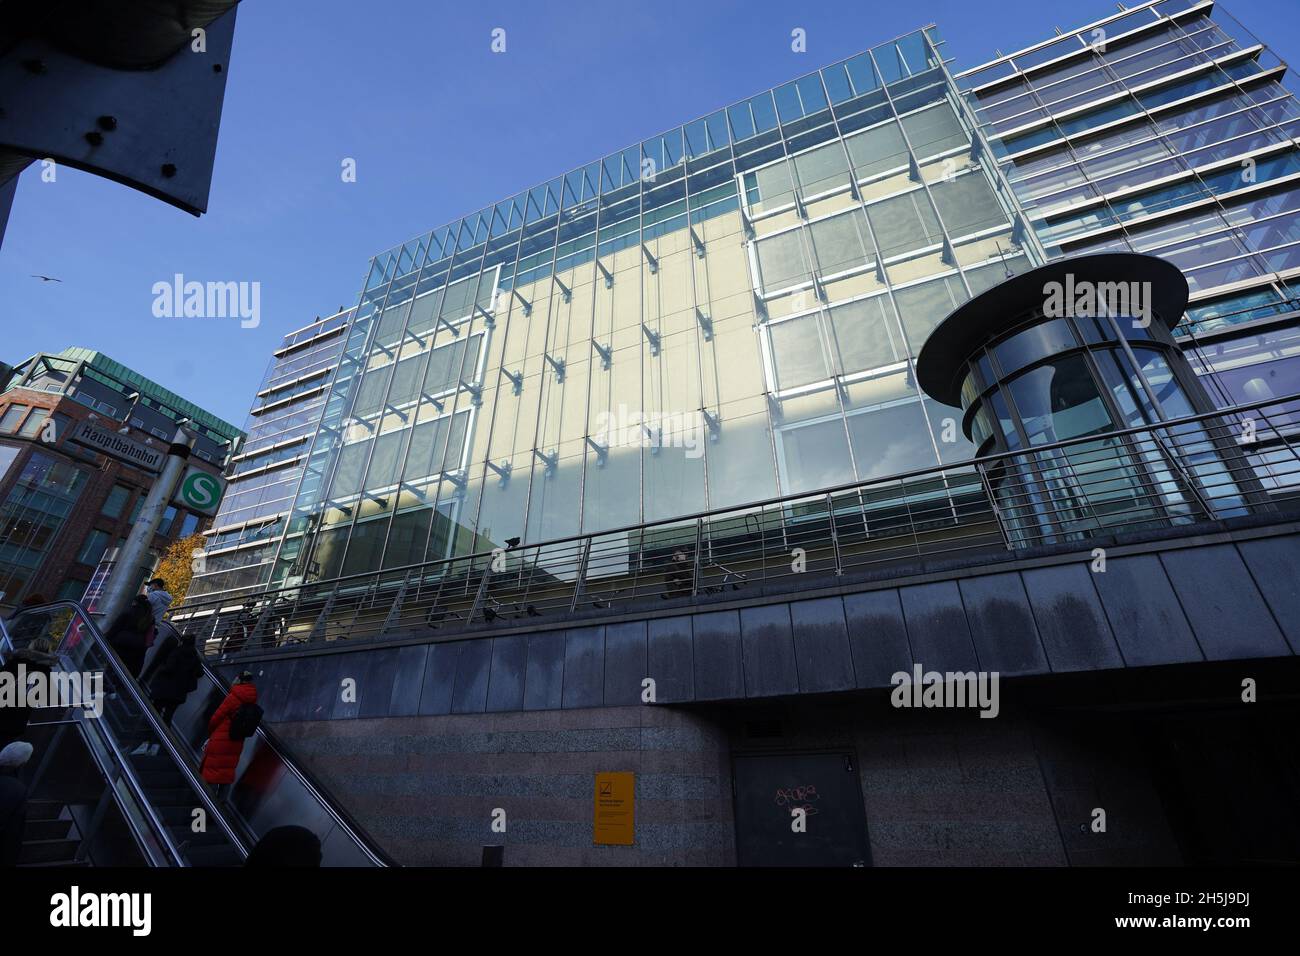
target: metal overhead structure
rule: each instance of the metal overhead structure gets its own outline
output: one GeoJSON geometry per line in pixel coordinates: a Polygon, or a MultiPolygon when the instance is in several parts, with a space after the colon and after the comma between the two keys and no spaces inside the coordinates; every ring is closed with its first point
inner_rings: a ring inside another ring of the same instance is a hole
{"type": "Polygon", "coordinates": [[[196,215],[206,211],[227,74],[233,42],[237,0],[148,0],[127,4],[103,0],[15,0],[0,7],[0,89],[7,95],[0,116],[0,210],[12,200],[13,181],[30,163],[52,161],[123,183],[196,215]]]}

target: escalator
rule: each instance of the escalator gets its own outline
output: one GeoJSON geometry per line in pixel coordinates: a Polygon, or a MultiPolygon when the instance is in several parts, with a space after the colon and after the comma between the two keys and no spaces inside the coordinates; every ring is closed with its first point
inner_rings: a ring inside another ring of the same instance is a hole
{"type": "Polygon", "coordinates": [[[196,771],[209,717],[226,692],[218,677],[206,669],[198,686],[167,727],[85,610],[74,602],[60,602],[24,610],[0,624],[0,649],[7,659],[13,651],[34,645],[57,655],[56,672],[66,691],[76,685],[78,675],[88,675],[76,707],[64,699],[34,711],[25,739],[36,748],[20,777],[28,788],[30,846],[25,843],[23,860],[48,864],[186,866],[233,866],[242,864],[258,839],[274,827],[292,824],[310,828],[322,842],[322,866],[383,866],[391,863],[332,801],[322,787],[290,759],[271,731],[262,727],[246,741],[235,782],[223,800],[215,799],[196,771]]]}
{"type": "MultiPolygon", "coordinates": [[[[312,830],[321,841],[323,866],[383,866],[394,865],[309,772],[287,756],[285,747],[270,728],[263,725],[245,743],[235,780],[224,806],[233,825],[241,831],[258,837],[281,825],[300,825],[312,830]]],[[[207,738],[207,721],[228,691],[226,684],[206,664],[198,687],[175,714],[171,724],[197,766],[203,741],[207,738]]],[[[172,628],[165,622],[164,631],[172,628]]]]}

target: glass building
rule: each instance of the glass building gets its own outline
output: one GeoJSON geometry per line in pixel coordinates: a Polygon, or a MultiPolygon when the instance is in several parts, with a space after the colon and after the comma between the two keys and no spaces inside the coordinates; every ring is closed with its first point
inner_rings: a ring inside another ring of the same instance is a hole
{"type": "MultiPolygon", "coordinates": [[[[1300,273],[1295,135],[1300,114],[1283,81],[1287,68],[1236,21],[1210,3],[1165,0],[1131,9],[964,72],[953,72],[935,27],[922,29],[616,152],[381,253],[372,260],[312,436],[291,453],[302,473],[291,506],[277,495],[274,543],[258,547],[257,584],[292,584],[582,534],[605,531],[969,459],[974,453],[954,410],[925,397],[916,386],[914,359],[931,331],[961,303],[1010,277],[1056,258],[1097,251],[1154,252],[1185,271],[1193,298],[1176,334],[1217,402],[1288,394],[1300,332],[1290,318],[1292,273],[1300,273]]],[[[243,564],[209,573],[208,592],[254,585],[243,564]]],[[[945,495],[944,476],[926,494],[945,495]]]]}
{"type": "Polygon", "coordinates": [[[1223,405],[1288,395],[1300,387],[1292,361],[1300,336],[1288,314],[1296,308],[1296,275],[1300,270],[1300,159],[1292,139],[1300,132],[1300,111],[1289,88],[1289,67],[1218,4],[1165,1],[1132,9],[956,75],[963,99],[1048,258],[1104,251],[1133,251],[1157,255],[1177,265],[1185,273],[1192,293],[1186,319],[1176,331],[1192,363],[1206,378],[1206,388],[1223,405]]]}
{"type": "Polygon", "coordinates": [[[289,507],[301,481],[305,450],[316,433],[353,312],[343,309],[285,335],[271,360],[245,424],[247,437],[229,464],[227,490],[205,541],[204,556],[190,584],[190,596],[248,589],[265,583],[289,507]]]}

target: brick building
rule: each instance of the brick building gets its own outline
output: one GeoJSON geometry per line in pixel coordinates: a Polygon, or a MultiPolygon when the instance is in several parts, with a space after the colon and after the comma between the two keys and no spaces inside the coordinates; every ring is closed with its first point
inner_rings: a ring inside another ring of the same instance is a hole
{"type": "MultiPolygon", "coordinates": [[[[242,434],[237,428],[99,352],[71,347],[60,353],[40,353],[15,366],[0,394],[0,606],[12,606],[33,595],[66,599],[81,599],[104,555],[125,540],[178,425],[195,434],[194,464],[217,475],[242,434]]],[[[185,508],[169,507],[154,541],[154,553],[159,556],[171,541],[202,529],[208,519],[185,508]]]]}

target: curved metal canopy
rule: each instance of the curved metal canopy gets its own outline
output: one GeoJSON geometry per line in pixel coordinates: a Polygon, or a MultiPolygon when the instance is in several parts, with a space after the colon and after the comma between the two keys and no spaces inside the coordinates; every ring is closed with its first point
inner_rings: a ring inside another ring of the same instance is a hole
{"type": "Polygon", "coordinates": [[[1068,274],[1076,287],[1082,283],[1150,283],[1153,315],[1172,329],[1184,315],[1190,290],[1178,267],[1159,257],[1133,253],[1097,253],[1057,260],[1011,278],[979,294],[952,311],[929,335],[917,356],[917,382],[928,395],[947,406],[960,407],[960,384],[957,376],[976,349],[1042,307],[1048,283],[1065,283],[1068,274]]]}

